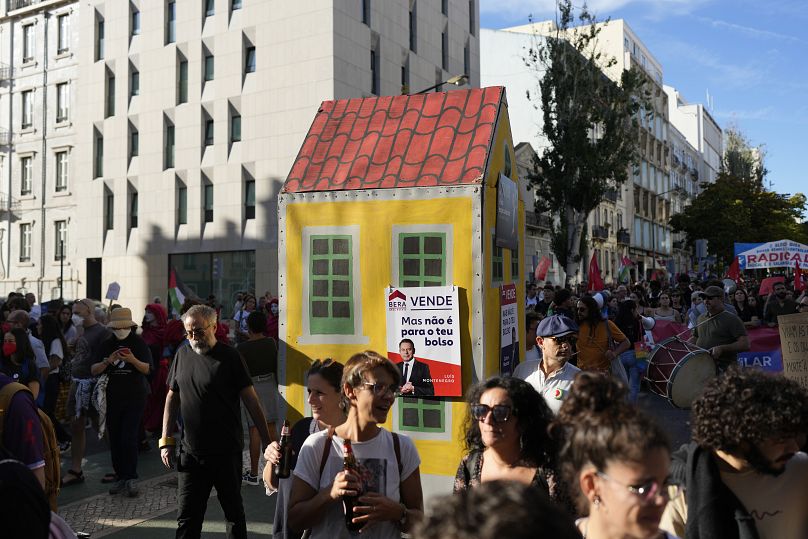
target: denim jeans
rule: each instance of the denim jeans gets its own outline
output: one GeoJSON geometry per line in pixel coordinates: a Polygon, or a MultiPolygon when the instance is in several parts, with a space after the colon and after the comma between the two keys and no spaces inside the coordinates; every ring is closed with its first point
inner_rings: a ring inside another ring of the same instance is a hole
{"type": "Polygon", "coordinates": [[[638,360],[634,350],[630,350],[620,354],[620,360],[627,372],[629,380],[629,402],[636,403],[637,401],[641,380],[647,368],[647,361],[642,359],[638,360]]]}

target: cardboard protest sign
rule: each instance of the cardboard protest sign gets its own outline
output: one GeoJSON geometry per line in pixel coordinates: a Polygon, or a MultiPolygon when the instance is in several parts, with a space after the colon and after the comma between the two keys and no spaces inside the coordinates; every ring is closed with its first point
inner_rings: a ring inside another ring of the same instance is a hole
{"type": "Polygon", "coordinates": [[[389,288],[385,289],[386,301],[387,355],[398,367],[403,379],[402,388],[408,380],[415,389],[410,393],[404,391],[401,395],[430,396],[462,396],[459,308],[457,287],[449,286],[436,287],[421,287],[389,288]],[[405,366],[400,346],[403,339],[412,340],[415,356],[405,366]]]}
{"type": "Polygon", "coordinates": [[[808,313],[779,316],[778,320],[781,343],[783,371],[785,376],[800,383],[804,388],[808,389],[808,313]]]}

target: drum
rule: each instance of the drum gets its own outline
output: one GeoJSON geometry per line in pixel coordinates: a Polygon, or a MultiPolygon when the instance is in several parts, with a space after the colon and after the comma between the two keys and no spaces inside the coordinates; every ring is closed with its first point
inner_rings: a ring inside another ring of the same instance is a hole
{"type": "Polygon", "coordinates": [[[646,378],[653,392],[665,397],[676,407],[686,409],[690,408],[692,401],[699,396],[707,382],[716,376],[716,363],[707,351],[695,345],[675,337],[671,337],[659,343],[650,355],[646,378]]]}

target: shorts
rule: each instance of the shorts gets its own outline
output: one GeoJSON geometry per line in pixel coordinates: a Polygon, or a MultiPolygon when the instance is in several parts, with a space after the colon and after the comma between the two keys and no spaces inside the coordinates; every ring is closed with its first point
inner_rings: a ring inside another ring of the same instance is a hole
{"type": "MultiPolygon", "coordinates": [[[[279,392],[277,383],[274,374],[266,374],[268,375],[257,376],[252,378],[254,386],[258,399],[267,422],[272,423],[278,421],[278,398],[279,392]]],[[[249,428],[255,426],[249,413],[242,404],[243,415],[249,428]]]]}
{"type": "MultiPolygon", "coordinates": [[[[76,415],[76,404],[78,384],[75,380],[71,380],[67,398],[66,410],[65,410],[68,420],[74,419],[76,415]]],[[[82,408],[82,415],[93,419],[97,418],[97,412],[92,404],[92,399],[90,398],[87,402],[86,406],[82,408]]],[[[93,384],[90,393],[91,397],[95,385],[93,384]]]]}

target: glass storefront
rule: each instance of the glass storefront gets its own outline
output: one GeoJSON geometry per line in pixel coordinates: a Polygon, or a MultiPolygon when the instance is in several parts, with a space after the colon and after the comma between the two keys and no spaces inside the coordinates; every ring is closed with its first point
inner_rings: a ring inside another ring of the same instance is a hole
{"type": "Polygon", "coordinates": [[[245,251],[213,252],[176,254],[169,256],[169,270],[174,269],[180,281],[195,295],[201,300],[205,300],[212,294],[223,307],[223,315],[228,317],[232,315],[229,311],[235,303],[235,297],[238,292],[246,292],[255,293],[255,271],[256,263],[255,250],[245,251]]]}

